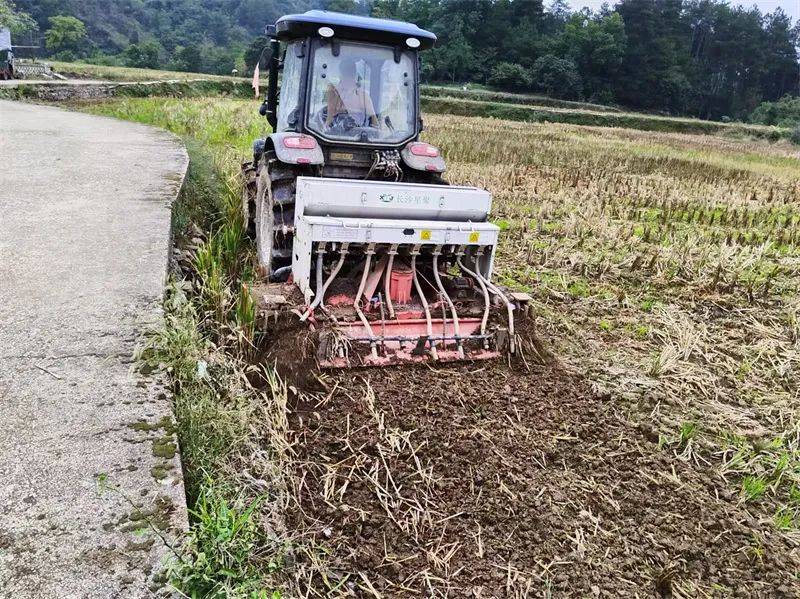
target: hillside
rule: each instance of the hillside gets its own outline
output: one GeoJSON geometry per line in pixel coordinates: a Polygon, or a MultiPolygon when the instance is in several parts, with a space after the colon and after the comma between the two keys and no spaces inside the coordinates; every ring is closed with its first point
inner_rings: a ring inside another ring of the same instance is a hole
{"type": "Polygon", "coordinates": [[[131,45],[147,40],[158,40],[168,53],[180,46],[212,46],[227,47],[245,44],[263,32],[264,25],[282,15],[300,9],[305,9],[316,3],[312,0],[123,0],[111,2],[100,0],[19,0],[15,4],[34,18],[42,31],[48,29],[48,18],[57,15],[72,15],[85,23],[91,46],[106,53],[119,53],[131,45]]]}

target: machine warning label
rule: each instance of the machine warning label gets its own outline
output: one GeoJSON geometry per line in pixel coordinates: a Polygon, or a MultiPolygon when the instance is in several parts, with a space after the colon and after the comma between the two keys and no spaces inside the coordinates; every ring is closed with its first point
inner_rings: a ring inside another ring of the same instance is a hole
{"type": "Polygon", "coordinates": [[[420,231],[420,240],[435,243],[443,243],[445,233],[444,231],[424,229],[420,231]]]}
{"type": "Polygon", "coordinates": [[[472,243],[477,243],[479,240],[479,232],[475,231],[470,233],[469,238],[469,242],[472,243]]]}

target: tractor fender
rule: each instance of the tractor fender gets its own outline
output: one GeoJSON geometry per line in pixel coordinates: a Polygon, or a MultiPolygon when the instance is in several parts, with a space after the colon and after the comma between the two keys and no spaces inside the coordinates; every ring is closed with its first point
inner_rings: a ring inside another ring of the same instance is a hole
{"type": "Polygon", "coordinates": [[[414,141],[406,145],[400,152],[403,162],[410,168],[415,170],[439,173],[443,173],[446,169],[446,165],[444,160],[437,148],[421,142],[414,141]],[[416,154],[411,150],[415,146],[426,146],[436,150],[436,156],[422,155],[416,154]]]}
{"type": "Polygon", "coordinates": [[[288,164],[301,164],[320,165],[324,164],[324,156],[321,148],[314,137],[307,135],[294,132],[278,132],[270,135],[267,139],[267,145],[274,149],[278,161],[288,164]],[[302,138],[302,140],[310,145],[310,140],[313,141],[313,147],[303,148],[299,148],[287,147],[285,140],[288,138],[302,138]]]}

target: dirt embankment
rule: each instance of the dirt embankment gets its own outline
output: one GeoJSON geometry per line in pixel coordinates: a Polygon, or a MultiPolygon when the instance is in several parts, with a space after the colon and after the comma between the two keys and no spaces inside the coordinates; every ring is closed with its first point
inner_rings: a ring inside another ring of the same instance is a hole
{"type": "Polygon", "coordinates": [[[341,373],[328,379],[329,391],[317,405],[297,406],[291,418],[298,445],[299,508],[290,516],[298,528],[307,528],[329,555],[323,575],[308,561],[299,562],[317,592],[331,586],[358,596],[385,597],[414,596],[493,597],[572,596],[704,597],[708,596],[797,597],[800,591],[795,573],[800,565],[788,542],[772,528],[750,516],[712,471],[702,472],[659,448],[654,436],[631,426],[616,413],[614,400],[593,395],[588,384],[555,367],[537,367],[529,372],[496,363],[444,368],[389,369],[341,373]]]}

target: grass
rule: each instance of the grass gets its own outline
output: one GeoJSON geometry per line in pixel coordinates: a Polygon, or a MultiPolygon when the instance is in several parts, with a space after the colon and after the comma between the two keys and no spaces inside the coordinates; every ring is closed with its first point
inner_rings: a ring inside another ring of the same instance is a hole
{"type": "MultiPolygon", "coordinates": [[[[173,226],[183,255],[179,260],[184,278],[171,282],[165,303],[166,327],[152,332],[139,352],[139,363],[148,369],[166,370],[172,382],[177,433],[180,441],[192,531],[170,573],[170,583],[182,596],[280,599],[282,564],[287,548],[283,538],[264,534],[266,522],[278,529],[283,510],[285,482],[286,388],[267,367],[249,364],[255,333],[255,304],[246,287],[253,276],[250,245],[245,243],[231,158],[243,150],[231,146],[235,138],[231,131],[202,125],[205,135],[194,129],[201,122],[175,102],[172,115],[161,115],[177,133],[184,135],[192,162],[182,194],[173,210],[173,226]],[[250,383],[253,378],[264,382],[256,386],[250,383]],[[269,451],[264,451],[263,442],[269,442],[269,451]]],[[[133,120],[146,123],[157,111],[137,113],[133,120]]],[[[125,100],[113,112],[131,108],[125,100]]],[[[213,114],[213,103],[199,102],[213,114]]]]}
{"type": "Polygon", "coordinates": [[[96,65],[87,63],[73,62],[47,61],[56,72],[71,78],[91,79],[115,81],[150,81],[173,80],[206,80],[246,82],[246,78],[227,76],[212,75],[204,73],[182,72],[114,66],[96,65]]]}
{"type": "Polygon", "coordinates": [[[438,115],[427,119],[429,141],[440,145],[449,160],[449,180],[487,187],[494,195],[493,217],[505,227],[496,261],[498,279],[507,285],[533,292],[536,313],[551,315],[539,320],[540,332],[549,336],[563,359],[627,405],[631,419],[650,422],[668,439],[674,439],[676,454],[706,468],[706,461],[740,489],[746,476],[767,480],[770,485],[758,503],[766,510],[789,506],[797,460],[795,370],[798,364],[798,303],[794,292],[800,285],[800,209],[800,153],[789,144],[715,136],[506,121],[438,115]],[[723,434],[732,430],[752,443],[762,436],[785,439],[782,450],[762,448],[751,456],[731,463],[723,434]],[[686,413],[697,419],[687,424],[686,413]]]}
{"type": "Polygon", "coordinates": [[[421,100],[423,111],[431,113],[487,117],[536,123],[560,123],[592,126],[626,128],[648,131],[705,134],[721,134],[743,137],[747,136],[775,140],[789,137],[792,130],[777,127],[708,121],[696,119],[652,115],[641,113],[611,111],[607,107],[565,106],[551,102],[536,103],[532,98],[516,98],[505,96],[501,99],[487,94],[487,100],[471,99],[480,96],[476,93],[465,93],[462,98],[453,94],[445,95],[450,90],[444,90],[434,95],[423,93],[421,100]],[[510,103],[515,99],[523,99],[524,104],[510,103]]]}
{"type": "MultiPolygon", "coordinates": [[[[248,502],[240,497],[231,502],[226,496],[231,494],[212,481],[208,481],[195,501],[191,514],[194,522],[193,533],[184,551],[192,557],[179,563],[172,573],[172,579],[179,582],[181,592],[191,597],[216,598],[242,597],[270,599],[280,599],[281,595],[278,591],[268,591],[262,588],[263,577],[259,567],[252,558],[262,544],[263,531],[255,520],[255,514],[261,499],[248,502]]],[[[279,568],[274,561],[267,564],[268,571],[279,568]]]]}
{"type": "MultiPolygon", "coordinates": [[[[539,330],[571,369],[589,376],[598,390],[609,393],[632,421],[649,424],[678,457],[723,478],[746,506],[794,534],[800,524],[800,436],[798,432],[796,371],[799,365],[800,309],[796,293],[800,285],[800,155],[789,143],[715,135],[660,132],[434,114],[427,117],[425,139],[440,146],[448,160],[449,181],[486,187],[494,194],[493,217],[504,229],[496,260],[496,278],[507,286],[531,292],[539,330]]],[[[175,286],[167,306],[169,328],[152,339],[148,361],[168,367],[177,386],[176,408],[192,498],[223,497],[228,508],[243,515],[255,501],[259,519],[276,517],[266,509],[280,504],[288,452],[280,418],[287,391],[274,378],[263,392],[249,386],[246,351],[252,332],[252,300],[248,294],[248,249],[235,222],[238,162],[248,153],[252,139],[268,130],[253,101],[229,99],[125,98],[86,107],[94,112],[162,126],[188,139],[193,157],[204,165],[188,181],[192,197],[180,205],[175,222],[184,227],[200,223],[203,242],[186,257],[194,278],[175,286]],[[266,488],[254,488],[245,472],[270,472],[266,488]]],[[[285,546],[272,540],[255,557],[265,592],[273,592],[285,546]]],[[[196,528],[195,547],[214,537],[215,524],[196,528]]],[[[250,563],[236,563],[242,590],[250,585],[250,563]]],[[[224,509],[208,508],[209,520],[228,527],[224,509]]],[[[192,577],[184,571],[178,587],[192,577]]]]}
{"type": "Polygon", "coordinates": [[[455,87],[436,85],[422,85],[421,94],[426,97],[444,97],[473,100],[487,102],[496,102],[523,105],[530,105],[544,107],[569,108],[605,112],[622,112],[617,107],[578,101],[561,100],[542,95],[503,92],[484,89],[471,89],[464,90],[459,87],[455,87]]]}

